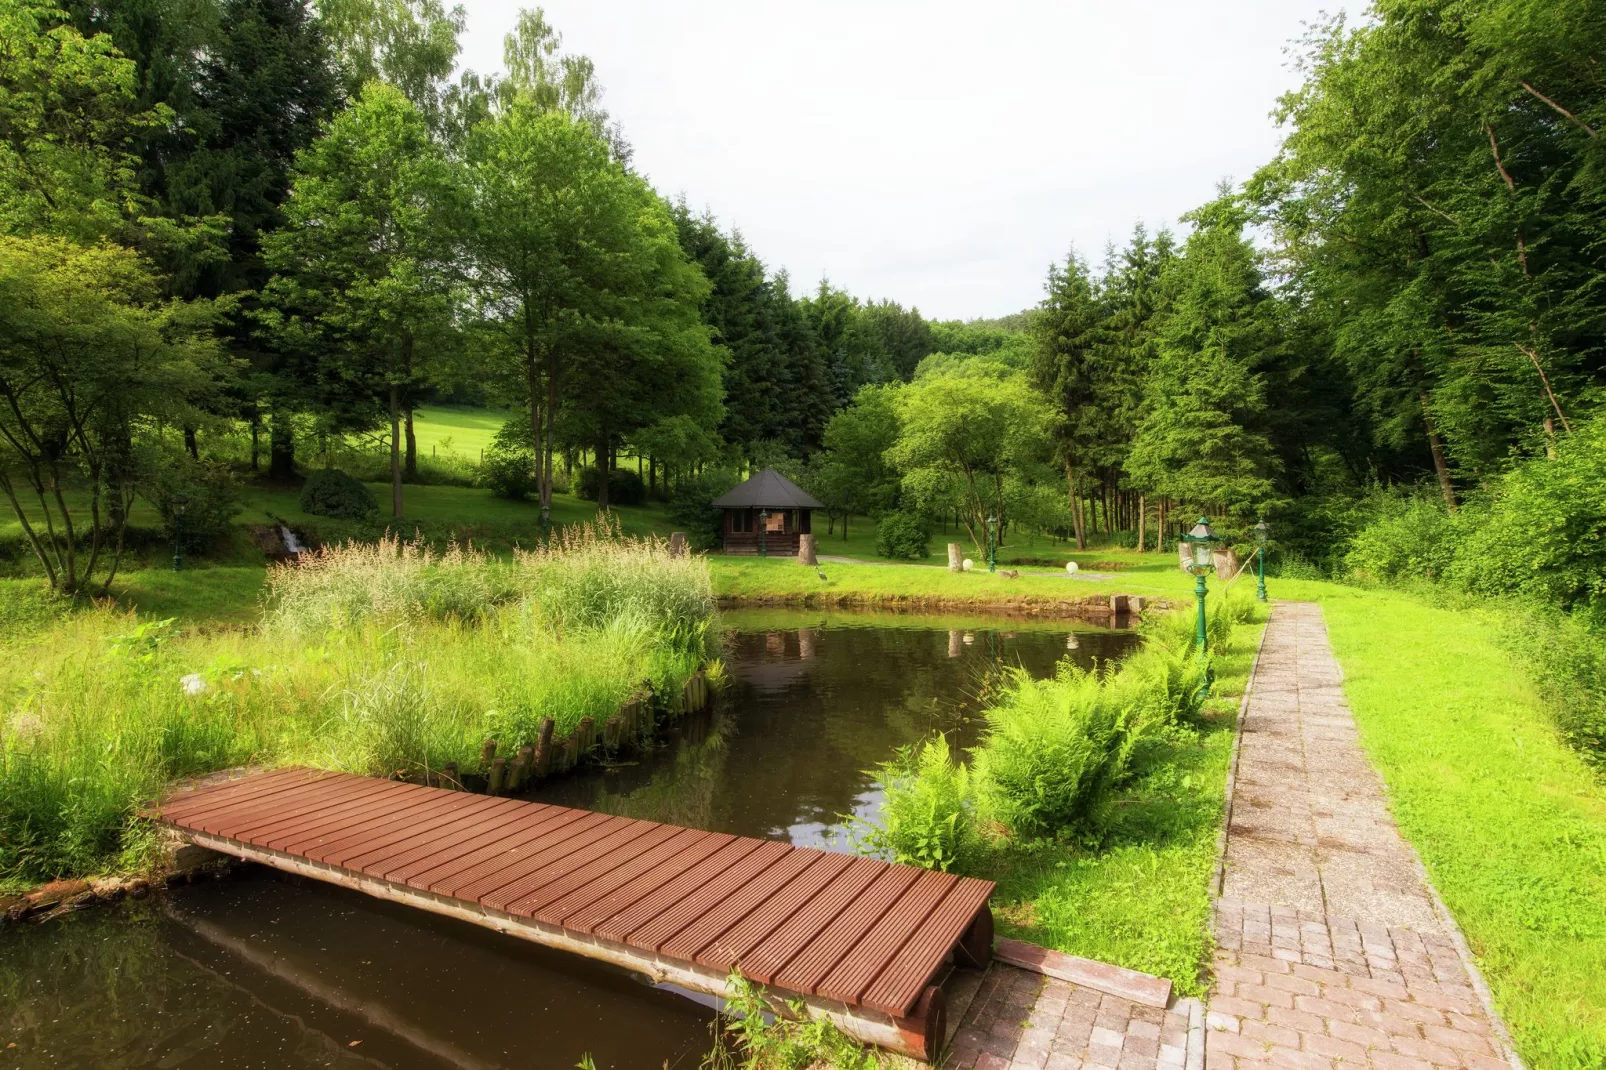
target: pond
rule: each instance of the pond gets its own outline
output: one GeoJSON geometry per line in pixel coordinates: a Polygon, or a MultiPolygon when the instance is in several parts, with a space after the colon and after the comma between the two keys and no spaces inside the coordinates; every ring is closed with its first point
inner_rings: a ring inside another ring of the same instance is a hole
{"type": "MultiPolygon", "coordinates": [[[[709,1045],[709,1008],[629,973],[415,910],[251,867],[251,877],[179,887],[164,899],[99,910],[0,934],[0,1067],[571,1067],[588,1051],[599,1068],[695,1067],[709,1045]]],[[[539,799],[701,828],[847,850],[845,815],[874,818],[879,788],[869,770],[900,747],[942,730],[961,748],[977,739],[980,692],[989,668],[1005,663],[1044,676],[1065,656],[1084,666],[1122,656],[1137,640],[1130,634],[1035,620],[753,610],[726,613],[725,666],[731,680],[712,713],[685,721],[663,744],[634,763],[586,772],[541,789],[539,799]]]]}

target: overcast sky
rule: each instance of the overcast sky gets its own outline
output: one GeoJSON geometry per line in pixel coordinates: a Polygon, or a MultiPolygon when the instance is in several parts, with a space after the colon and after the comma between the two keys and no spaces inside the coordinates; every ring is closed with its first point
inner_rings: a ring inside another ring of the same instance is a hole
{"type": "MultiPolygon", "coordinates": [[[[1321,11],[1345,7],[1333,0],[1083,0],[974,3],[819,0],[784,5],[762,0],[551,0],[543,5],[568,50],[591,56],[605,90],[604,103],[634,148],[634,163],[662,193],[711,210],[725,227],[737,226],[766,265],[789,271],[795,293],[825,278],[864,299],[889,297],[937,319],[999,316],[1033,305],[1041,296],[1046,267],[1073,246],[1096,261],[1109,241],[1123,242],[1136,220],[1162,227],[1209,197],[1222,177],[1241,181],[1274,153],[1280,135],[1269,115],[1279,95],[1296,84],[1285,49],[1321,11]]],[[[462,62],[483,71],[501,68],[501,37],[514,23],[520,0],[465,0],[469,19],[462,62]]]]}

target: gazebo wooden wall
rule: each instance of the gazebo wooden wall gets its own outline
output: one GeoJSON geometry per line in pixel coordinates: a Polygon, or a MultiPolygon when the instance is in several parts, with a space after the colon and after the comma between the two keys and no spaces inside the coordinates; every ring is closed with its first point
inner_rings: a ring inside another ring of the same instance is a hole
{"type": "MultiPolygon", "coordinates": [[[[796,556],[799,551],[799,535],[811,533],[812,509],[770,509],[769,516],[770,529],[764,535],[765,554],[777,556],[796,556]]],[[[742,554],[746,553],[757,554],[760,548],[759,531],[759,509],[725,509],[723,521],[723,546],[726,553],[742,554]]]]}

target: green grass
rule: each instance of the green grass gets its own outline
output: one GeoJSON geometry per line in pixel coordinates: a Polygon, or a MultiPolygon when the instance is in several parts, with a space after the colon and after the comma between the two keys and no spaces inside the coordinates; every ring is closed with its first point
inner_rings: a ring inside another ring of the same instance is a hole
{"type": "Polygon", "coordinates": [[[441,405],[422,406],[414,412],[414,431],[420,456],[455,454],[463,458],[477,461],[482,450],[489,448],[494,437],[506,421],[517,414],[495,410],[441,405]]]}
{"type": "Polygon", "coordinates": [[[1365,749],[1383,775],[1393,815],[1421,855],[1441,895],[1466,935],[1524,1057],[1532,1067],[1582,1068],[1606,1066],[1606,786],[1559,736],[1529,673],[1496,643],[1501,621],[1491,614],[1442,608],[1405,594],[1312,583],[1277,583],[1274,596],[1320,601],[1365,749]]]}

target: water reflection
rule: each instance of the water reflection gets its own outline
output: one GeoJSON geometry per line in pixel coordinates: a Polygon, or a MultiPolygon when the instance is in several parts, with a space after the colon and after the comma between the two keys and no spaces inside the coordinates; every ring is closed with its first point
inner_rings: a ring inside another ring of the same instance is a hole
{"type": "Polygon", "coordinates": [[[681,734],[639,761],[575,776],[541,789],[538,799],[709,830],[782,839],[813,846],[844,848],[842,814],[871,818],[879,811],[879,785],[864,772],[891,755],[894,749],[941,731],[959,748],[974,745],[980,728],[978,698],[990,669],[1015,664],[1036,675],[1049,675],[1062,657],[1084,666],[1121,657],[1136,641],[1132,633],[1082,628],[1074,632],[1064,623],[1008,622],[798,611],[747,611],[726,614],[725,660],[732,682],[712,714],[687,721],[681,734]]]}
{"type": "Polygon", "coordinates": [[[650,987],[630,973],[358,894],[257,870],[253,878],[177,888],[167,901],[93,911],[0,936],[0,1067],[373,1067],[496,1070],[506,1067],[570,1068],[589,1050],[600,1067],[695,1067],[708,1042],[708,1012],[689,1000],[650,987]]]}

